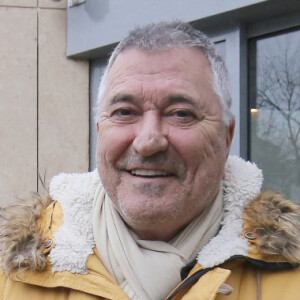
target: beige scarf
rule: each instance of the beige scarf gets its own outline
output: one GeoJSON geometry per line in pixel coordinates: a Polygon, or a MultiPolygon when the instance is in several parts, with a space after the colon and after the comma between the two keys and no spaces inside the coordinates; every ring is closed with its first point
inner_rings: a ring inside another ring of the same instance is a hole
{"type": "Polygon", "coordinates": [[[97,249],[104,265],[130,299],[137,300],[155,300],[164,299],[181,280],[180,275],[181,268],[194,259],[203,246],[216,234],[219,228],[223,213],[222,196],[222,187],[220,190],[213,204],[202,213],[199,217],[194,220],[181,232],[169,242],[140,240],[124,223],[102,186],[99,186],[95,194],[93,209],[93,231],[97,249]]]}

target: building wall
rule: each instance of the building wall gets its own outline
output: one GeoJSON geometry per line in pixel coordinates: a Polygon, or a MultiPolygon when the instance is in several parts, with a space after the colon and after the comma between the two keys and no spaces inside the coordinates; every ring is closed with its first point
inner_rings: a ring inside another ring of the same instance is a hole
{"type": "Polygon", "coordinates": [[[46,181],[59,172],[82,172],[88,170],[89,132],[89,103],[88,99],[89,77],[88,61],[66,59],[67,0],[60,1],[44,0],[0,0],[0,206],[10,204],[19,198],[26,199],[31,192],[42,191],[38,178],[38,173],[43,177],[46,173],[46,181]]]}
{"type": "MultiPolygon", "coordinates": [[[[179,19],[188,22],[208,35],[220,51],[228,67],[232,94],[232,111],[235,116],[236,125],[230,153],[255,162],[261,167],[265,175],[263,188],[278,190],[290,198],[300,202],[299,195],[300,187],[299,183],[300,169],[299,151],[300,147],[299,122],[299,106],[290,103],[297,103],[300,88],[297,74],[299,74],[300,16],[300,0],[245,0],[233,1],[214,0],[210,1],[198,0],[155,0],[151,1],[129,0],[100,1],[86,0],[79,5],[68,8],[67,55],[71,58],[90,59],[90,103],[93,104],[96,100],[100,76],[106,64],[107,57],[119,40],[122,40],[135,26],[160,21],[168,21],[179,19]],[[268,50],[258,53],[255,45],[261,42],[268,46],[268,50]],[[272,80],[272,76],[263,76],[264,71],[267,74],[281,74],[281,80],[272,80]],[[269,103],[262,97],[262,89],[267,92],[269,103]],[[288,71],[283,74],[282,64],[284,60],[288,71]],[[283,84],[285,78],[289,78],[287,85],[283,84]],[[272,46],[268,42],[272,36],[272,46]],[[253,116],[252,108],[256,112],[253,116]],[[276,114],[279,109],[281,115],[276,114]]],[[[95,157],[96,131],[90,126],[90,169],[96,166],[95,157]]]]}
{"type": "Polygon", "coordinates": [[[200,0],[154,0],[150,1],[130,0],[116,0],[112,1],[108,0],[95,1],[91,0],[86,0],[83,4],[69,8],[68,21],[68,39],[67,52],[68,56],[72,56],[91,57],[96,58],[110,52],[111,46],[121,40],[137,25],[144,25],[152,22],[165,21],[171,21],[177,19],[187,22],[198,20],[203,20],[206,26],[209,24],[216,24],[216,16],[222,16],[222,25],[225,24],[224,20],[228,18],[230,23],[232,20],[232,12],[246,9],[249,13],[251,7],[264,4],[265,0],[212,0],[208,1],[200,0]],[[231,15],[229,18],[223,15],[231,15]],[[213,19],[212,23],[209,18],[213,19]]]}

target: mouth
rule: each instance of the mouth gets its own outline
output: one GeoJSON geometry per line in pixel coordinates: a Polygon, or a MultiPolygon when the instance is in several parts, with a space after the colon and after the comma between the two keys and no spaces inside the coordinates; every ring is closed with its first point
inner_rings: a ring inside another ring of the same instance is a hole
{"type": "Polygon", "coordinates": [[[159,170],[140,169],[131,169],[133,170],[128,170],[129,173],[134,176],[139,177],[149,178],[164,177],[168,177],[173,176],[175,175],[168,172],[159,170]]]}

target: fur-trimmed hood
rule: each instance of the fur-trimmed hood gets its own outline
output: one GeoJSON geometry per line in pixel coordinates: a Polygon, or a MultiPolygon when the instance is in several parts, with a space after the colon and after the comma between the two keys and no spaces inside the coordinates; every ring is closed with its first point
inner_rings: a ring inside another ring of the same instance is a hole
{"type": "MultiPolygon", "coordinates": [[[[43,270],[50,259],[53,272],[65,270],[83,274],[87,272],[85,264],[87,258],[93,251],[95,244],[93,237],[91,219],[93,198],[96,187],[100,184],[98,173],[95,171],[87,174],[61,174],[53,178],[50,185],[50,195],[43,196],[35,195],[30,201],[9,207],[0,210],[0,244],[1,266],[5,273],[9,274],[14,269],[43,270]],[[40,216],[48,205],[53,201],[57,201],[63,212],[64,217],[63,224],[53,236],[54,246],[51,251],[48,258],[45,250],[49,247],[49,239],[45,238],[43,225],[39,222],[40,216]]],[[[300,210],[298,205],[291,201],[285,199],[282,195],[268,191],[260,193],[262,178],[261,172],[256,166],[237,157],[229,157],[226,167],[224,186],[224,217],[221,230],[198,254],[197,261],[205,268],[213,267],[222,263],[234,256],[254,257],[269,261],[286,261],[294,263],[300,263],[300,210]]]]}
{"type": "Polygon", "coordinates": [[[44,251],[50,242],[43,237],[43,231],[39,224],[39,219],[44,209],[50,204],[52,200],[49,195],[41,196],[37,194],[34,194],[31,200],[4,208],[0,208],[0,248],[1,266],[4,272],[9,275],[12,270],[16,268],[19,269],[42,270],[46,267],[46,259],[44,251]]]}

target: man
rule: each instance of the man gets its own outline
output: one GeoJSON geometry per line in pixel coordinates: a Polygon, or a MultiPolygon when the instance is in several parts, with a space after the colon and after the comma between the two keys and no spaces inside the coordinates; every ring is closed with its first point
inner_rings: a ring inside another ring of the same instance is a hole
{"type": "Polygon", "coordinates": [[[299,265],[300,260],[299,221],[299,209],[295,204],[272,192],[261,193],[262,173],[255,165],[236,157],[227,158],[234,130],[234,119],[230,111],[230,97],[227,71],[221,58],[207,38],[187,24],[175,22],[154,24],[134,30],[113,52],[100,85],[98,111],[96,116],[98,137],[97,152],[97,171],[85,174],[60,174],[51,180],[49,198],[38,197],[30,204],[2,212],[1,242],[2,246],[2,274],[0,299],[177,299],[250,299],[299,299],[299,265]]]}

